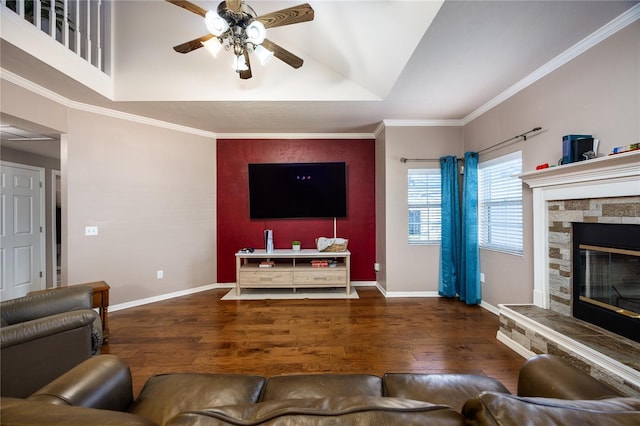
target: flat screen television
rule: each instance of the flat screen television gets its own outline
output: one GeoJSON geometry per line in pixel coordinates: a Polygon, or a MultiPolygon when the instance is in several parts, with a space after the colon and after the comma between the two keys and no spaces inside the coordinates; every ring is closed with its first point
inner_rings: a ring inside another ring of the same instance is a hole
{"type": "Polygon", "coordinates": [[[346,162],[322,162],[320,163],[264,163],[248,165],[250,219],[303,218],[314,218],[347,217],[347,197],[346,162]]]}

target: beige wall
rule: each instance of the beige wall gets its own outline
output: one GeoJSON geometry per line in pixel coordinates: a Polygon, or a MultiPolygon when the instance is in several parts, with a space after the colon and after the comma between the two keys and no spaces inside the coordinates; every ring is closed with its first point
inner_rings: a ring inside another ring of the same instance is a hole
{"type": "Polygon", "coordinates": [[[111,304],[119,304],[216,283],[216,150],[215,139],[73,109],[47,99],[2,80],[2,112],[21,119],[56,129],[62,134],[61,143],[63,222],[63,285],[105,279],[111,286],[111,304]],[[84,236],[84,226],[99,226],[99,235],[94,237],[84,236]],[[159,280],[155,277],[158,270],[164,270],[164,278],[159,280]]]}
{"type": "Polygon", "coordinates": [[[66,144],[66,162],[63,166],[63,199],[67,205],[66,228],[67,241],[66,258],[67,281],[71,283],[105,280],[112,286],[111,302],[116,304],[216,283],[216,213],[215,208],[216,186],[216,155],[215,140],[204,137],[75,110],[71,110],[69,122],[69,132],[66,144]],[[99,235],[91,238],[84,235],[84,226],[99,226],[99,235]],[[164,279],[156,279],[157,270],[164,270],[164,279]]]}
{"type": "MultiPolygon", "coordinates": [[[[542,126],[543,132],[522,142],[521,141],[480,156],[481,161],[522,149],[523,171],[535,170],[536,165],[543,163],[556,164],[562,155],[561,141],[563,135],[574,133],[592,134],[600,140],[599,153],[606,155],[616,146],[640,142],[640,21],[609,38],[465,126],[464,131],[465,150],[477,151],[537,126],[542,126]]],[[[532,222],[532,192],[525,184],[523,188],[524,226],[524,256],[517,256],[481,250],[481,270],[485,275],[485,283],[482,288],[484,301],[494,306],[503,303],[529,303],[533,301],[533,245],[532,222]]]]}
{"type": "Polygon", "coordinates": [[[376,195],[375,199],[376,205],[376,261],[379,265],[379,270],[376,274],[376,282],[382,289],[386,289],[386,215],[386,145],[386,135],[385,131],[381,131],[376,137],[375,144],[375,168],[376,172],[375,181],[375,187],[376,195]]]}
{"type": "Polygon", "coordinates": [[[439,168],[439,162],[401,162],[400,158],[438,158],[444,155],[460,155],[462,148],[462,129],[458,127],[386,127],[384,134],[384,140],[378,137],[378,145],[384,145],[385,152],[384,167],[384,224],[378,223],[385,242],[383,247],[378,246],[377,257],[384,260],[383,264],[385,283],[384,287],[388,293],[427,292],[438,292],[439,255],[440,245],[408,245],[407,240],[408,224],[407,201],[407,169],[412,168],[439,168]]]}
{"type": "MultiPolygon", "coordinates": [[[[523,171],[533,170],[540,163],[556,164],[562,154],[561,145],[562,135],[574,133],[589,133],[600,139],[600,153],[606,155],[614,146],[640,142],[640,22],[636,22],[510,98],[461,128],[446,129],[433,127],[408,128],[387,126],[384,131],[384,137],[378,136],[377,145],[385,148],[385,167],[384,186],[386,218],[383,224],[378,224],[378,259],[385,258],[385,287],[388,292],[420,292],[437,291],[439,246],[409,246],[406,242],[407,217],[406,200],[406,167],[419,167],[417,163],[401,164],[400,157],[436,158],[442,155],[461,155],[465,151],[478,151],[496,144],[537,126],[542,126],[543,131],[525,142],[518,142],[492,150],[479,157],[483,161],[518,150],[523,150],[523,171]],[[382,245],[380,234],[386,239],[382,245]]],[[[495,307],[501,303],[529,303],[533,302],[532,192],[525,184],[523,188],[524,228],[524,252],[522,256],[480,250],[481,270],[485,275],[485,282],[482,287],[483,301],[495,307]]]]}

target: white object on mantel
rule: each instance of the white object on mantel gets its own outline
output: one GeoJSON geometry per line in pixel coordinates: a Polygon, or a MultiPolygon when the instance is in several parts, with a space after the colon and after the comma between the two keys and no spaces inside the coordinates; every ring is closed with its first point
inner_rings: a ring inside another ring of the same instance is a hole
{"type": "Polygon", "coordinates": [[[640,195],[640,150],[638,150],[555,167],[527,172],[519,175],[520,179],[533,189],[534,286],[533,300],[535,305],[548,309],[550,304],[549,296],[549,273],[547,257],[548,249],[548,225],[547,202],[554,201],[577,199],[634,196],[640,195]]]}

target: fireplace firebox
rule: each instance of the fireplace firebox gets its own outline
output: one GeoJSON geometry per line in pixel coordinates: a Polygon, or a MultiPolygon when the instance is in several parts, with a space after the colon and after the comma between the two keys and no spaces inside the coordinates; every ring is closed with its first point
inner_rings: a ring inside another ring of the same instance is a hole
{"type": "Polygon", "coordinates": [[[572,298],[573,316],[633,340],[640,342],[640,225],[626,224],[572,223],[573,245],[573,291],[572,298]]]}

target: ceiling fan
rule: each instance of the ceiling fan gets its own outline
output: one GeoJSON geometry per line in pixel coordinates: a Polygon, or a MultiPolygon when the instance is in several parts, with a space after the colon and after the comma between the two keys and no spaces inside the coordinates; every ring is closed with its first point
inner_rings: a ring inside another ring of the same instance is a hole
{"type": "Polygon", "coordinates": [[[215,56],[223,48],[234,53],[234,69],[238,72],[241,79],[248,79],[252,77],[249,54],[254,52],[259,60],[264,63],[273,55],[294,68],[300,68],[303,63],[302,59],[271,41],[265,38],[267,29],[282,26],[310,21],[314,19],[314,11],[308,3],[303,4],[258,16],[251,6],[247,4],[242,0],[228,0],[220,2],[216,11],[208,11],[186,0],[165,0],[171,3],[203,17],[210,33],[201,37],[186,42],[173,47],[174,51],[185,54],[204,46],[215,56]]]}

